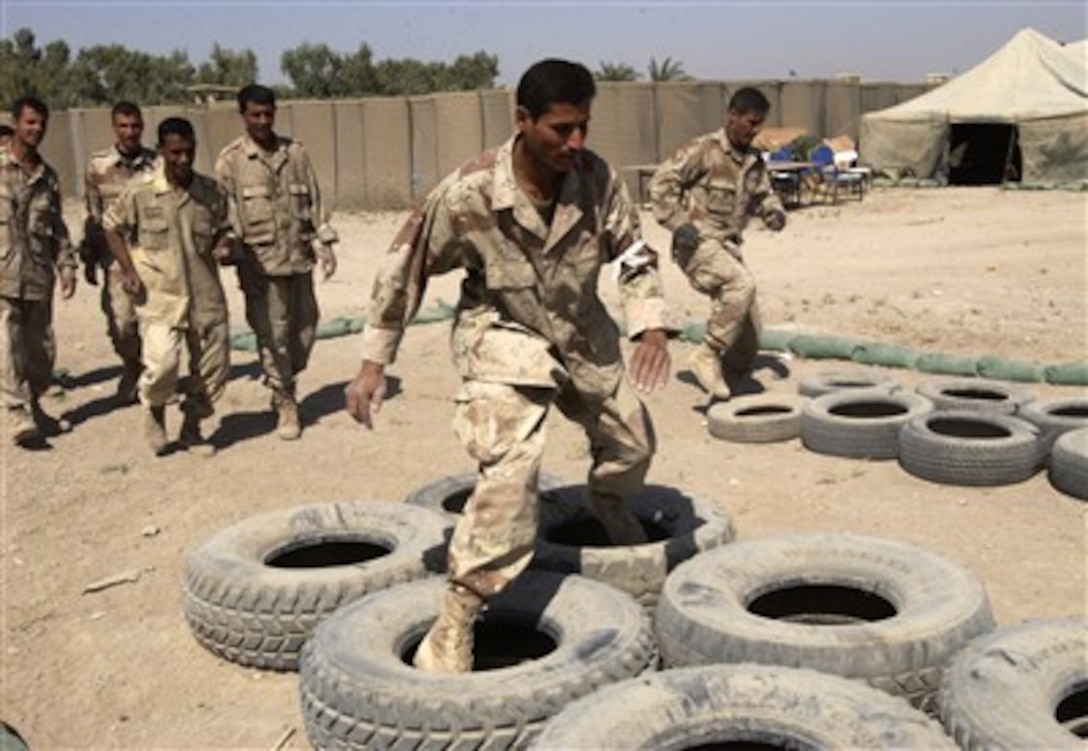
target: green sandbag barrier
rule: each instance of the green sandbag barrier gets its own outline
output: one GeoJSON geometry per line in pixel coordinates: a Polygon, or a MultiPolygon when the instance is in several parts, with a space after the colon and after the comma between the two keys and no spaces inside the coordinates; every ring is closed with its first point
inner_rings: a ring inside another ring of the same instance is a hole
{"type": "Polygon", "coordinates": [[[838,337],[800,334],[792,338],[789,343],[789,350],[799,356],[812,359],[851,359],[860,342],[838,337]]]}
{"type": "MultiPolygon", "coordinates": [[[[764,329],[760,332],[759,341],[760,350],[785,352],[789,350],[790,343],[798,334],[793,331],[778,329],[764,329]]],[[[676,339],[693,343],[701,343],[705,335],[705,322],[701,321],[688,322],[680,328],[676,339]]]]}
{"type": "Polygon", "coordinates": [[[976,358],[942,353],[926,353],[919,355],[915,363],[915,369],[921,372],[946,375],[967,376],[977,376],[976,358]]]}
{"type": "Polygon", "coordinates": [[[230,335],[230,348],[233,350],[251,352],[257,352],[256,338],[252,331],[244,330],[230,335]]]}
{"type": "Polygon", "coordinates": [[[1044,370],[1044,376],[1047,383],[1057,385],[1088,385],[1088,361],[1082,361],[1051,365],[1044,370]]]}
{"type": "MultiPolygon", "coordinates": [[[[365,315],[357,316],[340,316],[319,325],[315,333],[315,338],[319,340],[333,338],[361,332],[365,324],[365,315]]],[[[412,325],[430,323],[450,319],[454,315],[455,307],[439,299],[433,308],[419,311],[412,321],[412,325]]],[[[257,352],[257,346],[255,334],[251,330],[245,329],[232,334],[230,339],[231,349],[240,351],[257,352]]]]}
{"type": "Polygon", "coordinates": [[[984,356],[977,359],[976,370],[978,375],[987,378],[998,380],[1031,383],[1041,382],[1044,378],[1045,366],[1035,362],[1008,359],[991,356],[984,356]]]}
{"type": "MultiPolygon", "coordinates": [[[[803,358],[850,360],[860,364],[913,369],[926,373],[970,377],[979,376],[996,380],[1032,383],[1044,381],[1054,385],[1088,386],[1088,361],[1073,362],[1048,365],[1035,362],[990,356],[974,357],[935,352],[922,353],[906,348],[869,341],[861,341],[826,335],[798,334],[794,330],[763,329],[760,335],[760,350],[790,352],[803,358]]],[[[319,340],[361,332],[365,323],[364,316],[341,316],[319,326],[316,335],[319,340]]],[[[413,325],[449,320],[454,316],[455,307],[439,299],[433,308],[420,311],[412,321],[413,325]]],[[[691,321],[675,330],[675,338],[692,343],[702,342],[705,334],[705,321],[691,321]]],[[[231,349],[256,353],[257,348],[255,336],[251,331],[244,330],[231,335],[231,349]]],[[[619,323],[620,332],[625,327],[619,323]]]]}
{"type": "Polygon", "coordinates": [[[851,358],[855,362],[861,364],[913,369],[919,356],[917,351],[901,347],[872,342],[865,342],[856,348],[851,358]]]}
{"type": "Polygon", "coordinates": [[[789,345],[793,338],[797,336],[796,332],[790,331],[771,329],[764,329],[760,334],[759,340],[760,348],[765,350],[786,352],[790,349],[789,345]]]}

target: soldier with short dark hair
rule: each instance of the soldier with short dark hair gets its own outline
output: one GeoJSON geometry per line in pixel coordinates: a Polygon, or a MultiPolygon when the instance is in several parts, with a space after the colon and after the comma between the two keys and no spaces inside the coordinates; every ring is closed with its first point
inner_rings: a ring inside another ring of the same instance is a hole
{"type": "Polygon", "coordinates": [[[339,240],[329,218],[310,158],[301,143],[274,132],[276,107],[274,91],[253,83],[241,89],[236,98],[246,133],[220,151],[214,171],[227,193],[239,281],[245,297],[246,319],[256,336],[264,383],[270,388],[277,417],[277,434],[284,440],[297,439],[301,433],[297,399],[297,377],[305,369],[316,338],[319,309],[314,292],[313,267],[319,265],[326,280],[336,272],[336,257],[332,246],[339,240]]]}
{"type": "Polygon", "coordinates": [[[485,152],[443,180],[401,229],[377,275],[363,335],[363,363],[346,392],[348,413],[369,427],[385,396],[384,373],[421,302],[428,278],[457,268],[465,271],[452,339],[453,355],[463,383],[455,399],[454,430],[478,467],[478,480],[452,535],[448,553],[448,586],[443,610],[416,652],[415,665],[425,670],[465,672],[473,666],[473,621],[486,599],[500,591],[530,563],[537,533],[537,485],[545,441],[545,417],[553,406],[585,429],[593,459],[588,478],[587,505],[616,545],[645,543],[646,533],[627,503],[642,490],[656,445],[650,415],[636,392],[648,393],[666,384],[670,363],[664,326],[664,301],[654,252],[642,242],[637,210],[612,167],[585,147],[595,82],[584,65],[548,58],[527,69],[518,86],[514,136],[498,149],[485,152]],[[614,263],[627,320],[627,333],[635,343],[626,377],[618,329],[598,293],[601,266],[614,263]]]}
{"type": "Polygon", "coordinates": [[[48,128],[49,108],[39,98],[23,97],[12,104],[12,136],[8,146],[0,151],[0,326],[3,339],[0,348],[0,386],[11,436],[16,443],[24,446],[38,438],[70,429],[67,421],[54,419],[41,409],[40,398],[51,382],[57,347],[52,324],[54,288],[58,278],[62,297],[68,299],[75,293],[77,263],[63,218],[58,174],[40,155],[39,148],[48,128]]]}
{"type": "Polygon", "coordinates": [[[771,108],[767,98],[756,88],[744,87],[732,94],[721,130],[690,140],[656,170],[649,187],[655,220],[673,232],[672,256],[688,278],[693,288],[712,299],[704,339],[689,361],[698,383],[714,399],[728,399],[732,394],[723,374],[723,361],[741,376],[750,370],[756,354],[761,324],[756,299],[755,279],[745,265],[741,250],[744,229],[751,216],[759,216],[770,230],[779,231],[786,225],[786,215],[782,202],[773,189],[761,152],[751,145],[771,108]]]}
{"type": "Polygon", "coordinates": [[[144,122],[140,108],[132,102],[122,101],[115,104],[111,111],[111,122],[116,141],[111,147],[93,153],[87,163],[84,178],[84,204],[85,208],[84,235],[80,250],[86,280],[89,284],[96,285],[98,268],[103,268],[104,274],[101,295],[101,308],[106,318],[108,334],[115,351],[122,361],[122,373],[116,389],[121,401],[132,403],[137,400],[137,383],[141,368],[141,347],[136,313],[131,296],[124,292],[120,270],[106,244],[102,224],[104,214],[129,180],[138,175],[149,173],[155,167],[156,153],[142,144],[144,122]]]}
{"type": "Polygon", "coordinates": [[[196,141],[190,121],[172,116],[162,121],[158,129],[158,158],[156,170],[131,180],[102,217],[108,247],[117,260],[123,288],[133,298],[141,329],[143,370],[139,380],[143,435],[154,453],[161,456],[168,448],[165,417],[166,405],[175,399],[183,346],[186,351],[189,371],[180,408],[184,416],[179,436],[181,445],[195,454],[209,456],[216,450],[202,435],[200,423],[214,413],[213,405],[225,388],[229,369],[229,333],[227,304],[219,273],[219,264],[229,256],[226,198],[215,179],[193,171],[196,141]]]}

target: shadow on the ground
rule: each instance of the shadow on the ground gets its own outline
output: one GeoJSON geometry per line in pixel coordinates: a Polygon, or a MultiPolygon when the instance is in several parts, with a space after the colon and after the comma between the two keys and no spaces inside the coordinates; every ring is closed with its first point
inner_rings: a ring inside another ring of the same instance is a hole
{"type": "Polygon", "coordinates": [[[74,429],[91,419],[103,416],[113,411],[126,409],[134,405],[123,403],[116,394],[109,394],[79,405],[71,410],[64,412],[62,416],[69,421],[74,429]]]}
{"type": "MultiPolygon", "coordinates": [[[[787,361],[779,355],[759,353],[755,358],[750,372],[741,374],[724,369],[725,379],[734,397],[760,394],[767,391],[766,387],[753,376],[758,372],[765,369],[771,371],[775,379],[780,380],[788,378],[791,372],[787,361]]],[[[717,401],[704,392],[690,369],[680,369],[676,374],[677,381],[693,388],[699,400],[692,408],[697,413],[705,415],[708,409],[717,401]]]]}
{"type": "MultiPolygon", "coordinates": [[[[209,442],[221,451],[239,442],[275,432],[276,426],[276,414],[270,408],[261,411],[232,412],[221,419],[219,429],[209,437],[209,442]]],[[[303,428],[312,427],[324,418],[345,408],[344,389],[348,382],[343,381],[327,384],[302,398],[299,404],[299,415],[303,428]]],[[[386,375],[386,389],[385,400],[389,400],[401,394],[401,382],[399,378],[386,375]]]]}
{"type": "Polygon", "coordinates": [[[71,390],[95,385],[110,381],[118,381],[122,372],[122,367],[118,364],[98,368],[74,375],[64,371],[59,371],[53,374],[53,381],[66,390],[71,390]]]}
{"type": "MultiPolygon", "coordinates": [[[[345,388],[349,382],[344,381],[326,385],[306,396],[300,402],[300,415],[304,427],[318,423],[323,418],[344,409],[346,405],[345,388]]],[[[385,379],[386,389],[384,400],[388,401],[395,398],[402,393],[401,378],[386,375],[385,379]]]]}

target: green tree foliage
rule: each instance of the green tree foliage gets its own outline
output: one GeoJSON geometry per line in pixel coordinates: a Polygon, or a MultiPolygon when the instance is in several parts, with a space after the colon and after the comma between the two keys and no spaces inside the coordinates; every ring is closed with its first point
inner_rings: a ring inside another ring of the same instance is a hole
{"type": "Polygon", "coordinates": [[[185,52],[177,51],[161,56],[131,50],[119,44],[93,46],[80,50],[73,67],[77,97],[82,104],[107,105],[118,100],[127,100],[147,105],[183,102],[188,98],[187,88],[194,83],[195,71],[185,52]]]}
{"type": "Polygon", "coordinates": [[[412,59],[374,61],[371,49],[364,43],[355,54],[343,54],[333,51],[326,45],[305,43],[282,54],[280,67],[292,84],[295,96],[311,98],[352,97],[371,95],[414,95],[453,90],[470,90],[493,87],[498,73],[498,58],[483,52],[460,56],[451,64],[428,62],[412,59]]]}
{"type": "Polygon", "coordinates": [[[651,81],[657,82],[666,81],[688,81],[693,80],[691,76],[686,73],[681,62],[674,60],[670,57],[667,57],[659,64],[655,58],[651,58],[648,68],[649,77],[651,81]]]}
{"type": "Polygon", "coordinates": [[[601,62],[598,70],[594,72],[594,77],[598,80],[603,81],[626,82],[637,81],[640,76],[633,67],[627,64],[619,63],[621,64],[601,62]]]}
{"type": "Polygon", "coordinates": [[[0,40],[0,93],[6,103],[22,96],[37,96],[55,107],[66,107],[74,103],[71,96],[58,95],[69,89],[72,78],[70,49],[64,41],[52,41],[43,50],[37,46],[35,36],[31,30],[24,28],[16,32],[11,39],[0,40]]]}
{"type": "Polygon", "coordinates": [[[213,47],[209,61],[202,63],[197,70],[195,80],[199,83],[241,87],[258,80],[258,65],[255,53],[248,49],[238,52],[222,47],[216,42],[213,47]]]}
{"type": "MultiPolygon", "coordinates": [[[[37,96],[56,109],[83,106],[109,106],[123,98],[144,105],[189,103],[189,87],[197,83],[239,87],[258,80],[257,56],[250,49],[234,50],[215,44],[208,60],[194,66],[186,52],[178,50],[162,55],[146,53],[118,44],[94,45],[74,53],[64,41],[53,41],[41,46],[30,28],[21,28],[9,37],[0,38],[0,93],[7,104],[20,96],[37,96]]],[[[280,97],[325,98],[420,94],[442,91],[493,88],[499,72],[497,57],[482,51],[457,57],[452,64],[407,59],[375,61],[370,47],[362,43],[354,53],[338,53],[324,44],[304,44],[283,53],[280,67],[291,83],[274,87],[280,97]]]]}

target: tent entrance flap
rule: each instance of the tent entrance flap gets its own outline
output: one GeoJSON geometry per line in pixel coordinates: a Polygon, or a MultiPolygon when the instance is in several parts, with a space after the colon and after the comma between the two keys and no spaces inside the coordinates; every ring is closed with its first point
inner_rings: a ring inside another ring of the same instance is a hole
{"type": "Polygon", "coordinates": [[[949,172],[949,183],[955,185],[993,185],[1008,182],[1019,182],[1022,169],[1018,130],[1015,125],[1000,123],[954,123],[951,127],[948,158],[949,172]]]}

